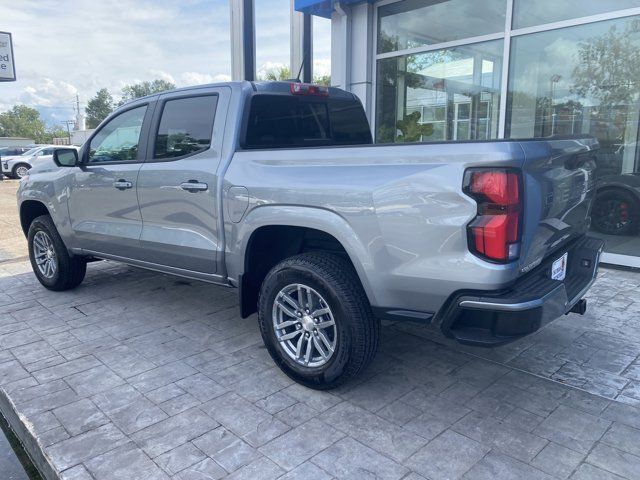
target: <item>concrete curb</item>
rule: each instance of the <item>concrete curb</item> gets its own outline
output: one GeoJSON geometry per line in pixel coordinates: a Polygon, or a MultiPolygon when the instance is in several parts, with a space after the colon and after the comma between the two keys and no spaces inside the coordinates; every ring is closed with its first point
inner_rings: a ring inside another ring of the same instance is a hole
{"type": "Polygon", "coordinates": [[[13,431],[16,436],[20,441],[31,460],[43,478],[47,480],[60,480],[60,477],[44,451],[35,433],[32,425],[20,414],[4,389],[0,387],[0,411],[13,431]]]}

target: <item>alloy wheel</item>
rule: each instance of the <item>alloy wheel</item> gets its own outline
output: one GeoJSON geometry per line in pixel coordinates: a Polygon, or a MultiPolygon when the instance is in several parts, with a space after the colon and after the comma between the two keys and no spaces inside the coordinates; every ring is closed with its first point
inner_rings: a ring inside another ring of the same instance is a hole
{"type": "Polygon", "coordinates": [[[334,316],[326,300],[315,289],[303,284],[297,283],[288,285],[281,289],[276,296],[273,304],[272,319],[276,338],[287,355],[298,364],[307,367],[317,367],[325,365],[332,357],[336,349],[337,337],[337,331],[334,316]]]}
{"type": "Polygon", "coordinates": [[[33,249],[35,261],[39,271],[43,277],[50,279],[54,277],[58,269],[58,262],[53,243],[49,235],[40,229],[33,238],[33,249]]]}
{"type": "Polygon", "coordinates": [[[19,166],[16,170],[16,176],[20,179],[24,177],[28,174],[29,169],[25,166],[19,166]]]}

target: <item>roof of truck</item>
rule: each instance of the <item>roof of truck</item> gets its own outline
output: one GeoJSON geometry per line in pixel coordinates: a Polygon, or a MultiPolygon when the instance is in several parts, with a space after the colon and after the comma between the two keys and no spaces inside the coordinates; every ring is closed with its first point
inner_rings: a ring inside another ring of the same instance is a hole
{"type": "MultiPolygon", "coordinates": [[[[162,94],[178,92],[183,92],[214,87],[234,86],[245,87],[251,87],[253,91],[261,93],[286,94],[291,95],[290,85],[293,83],[302,83],[295,80],[289,81],[234,81],[197,85],[179,88],[165,91],[130,100],[122,105],[125,105],[142,100],[150,99],[162,94]]],[[[356,99],[355,95],[351,93],[336,87],[328,87],[330,98],[356,99]]]]}

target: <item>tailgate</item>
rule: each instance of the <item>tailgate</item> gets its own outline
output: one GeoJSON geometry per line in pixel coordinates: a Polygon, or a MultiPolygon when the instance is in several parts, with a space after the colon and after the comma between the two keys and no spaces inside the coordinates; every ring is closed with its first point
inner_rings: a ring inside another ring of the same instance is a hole
{"type": "Polygon", "coordinates": [[[544,259],[553,254],[561,255],[563,246],[575,238],[585,234],[589,230],[591,206],[595,193],[595,152],[598,148],[598,142],[589,136],[582,138],[562,138],[525,141],[521,143],[525,156],[523,171],[525,198],[523,241],[519,272],[525,273],[541,263],[544,259]]]}

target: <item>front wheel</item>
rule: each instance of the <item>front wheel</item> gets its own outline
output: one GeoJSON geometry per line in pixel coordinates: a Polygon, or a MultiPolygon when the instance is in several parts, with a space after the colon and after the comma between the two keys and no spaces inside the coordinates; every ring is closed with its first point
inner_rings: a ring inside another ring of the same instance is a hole
{"type": "Polygon", "coordinates": [[[270,354],[278,366],[292,379],[311,388],[320,389],[334,388],[360,373],[372,360],[378,347],[380,328],[379,321],[374,318],[366,296],[355,271],[350,263],[337,255],[319,252],[302,254],[282,261],[269,272],[262,285],[259,298],[258,315],[262,337],[270,354]]]}
{"type": "Polygon", "coordinates": [[[28,249],[32,268],[38,280],[45,288],[55,291],[62,291],[75,288],[82,282],[85,276],[87,263],[85,258],[70,255],[59,234],[50,216],[45,215],[35,218],[30,226],[28,234],[28,249]]]}
{"type": "Polygon", "coordinates": [[[12,177],[15,179],[21,179],[28,175],[28,173],[31,167],[29,165],[25,164],[16,164],[12,170],[12,177]]]}

